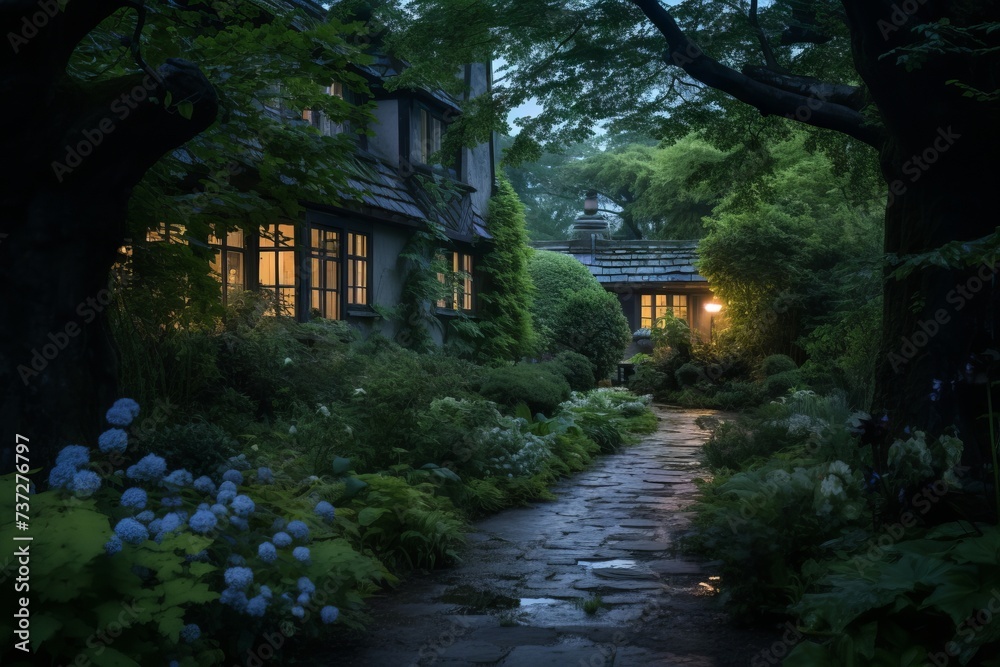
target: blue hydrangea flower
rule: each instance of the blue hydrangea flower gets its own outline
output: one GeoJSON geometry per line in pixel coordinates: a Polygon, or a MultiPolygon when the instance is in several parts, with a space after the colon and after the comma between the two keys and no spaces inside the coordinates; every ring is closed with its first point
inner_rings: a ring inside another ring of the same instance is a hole
{"type": "Polygon", "coordinates": [[[242,473],[239,470],[231,469],[226,471],[223,475],[223,479],[226,481],[231,482],[237,486],[243,484],[244,480],[242,473]]]}
{"type": "Polygon", "coordinates": [[[163,522],[162,519],[155,519],[148,524],[148,530],[150,534],[154,534],[158,533],[163,522]]]}
{"type": "Polygon", "coordinates": [[[266,585],[260,585],[260,596],[266,599],[270,600],[273,596],[272,590],[266,585]]]}
{"type": "Polygon", "coordinates": [[[115,554],[121,551],[123,545],[121,539],[117,534],[113,534],[109,540],[104,545],[105,552],[110,556],[115,554]]]}
{"type": "Polygon", "coordinates": [[[333,522],[335,518],[335,508],[327,501],[324,500],[317,503],[316,507],[314,508],[314,512],[323,519],[328,522],[333,522]]]}
{"type": "Polygon", "coordinates": [[[135,518],[140,522],[144,524],[148,524],[155,519],[155,515],[153,511],[149,510],[145,510],[137,514],[135,518]]]}
{"type": "Polygon", "coordinates": [[[207,476],[201,476],[193,481],[192,485],[195,490],[202,493],[209,494],[215,493],[216,489],[215,483],[207,476]]]}
{"type": "Polygon", "coordinates": [[[188,523],[192,531],[196,533],[203,534],[207,533],[214,529],[217,524],[217,518],[211,511],[205,510],[197,510],[188,523]]]}
{"type": "Polygon", "coordinates": [[[283,548],[292,544],[292,540],[291,536],[284,532],[278,532],[273,536],[272,541],[275,546],[279,548],[283,548]]]}
{"type": "Polygon", "coordinates": [[[114,529],[115,534],[123,541],[132,545],[136,545],[141,543],[148,539],[149,535],[147,528],[133,518],[124,518],[118,522],[114,529]]]}
{"type": "Polygon", "coordinates": [[[111,452],[115,452],[120,453],[126,450],[128,443],[128,436],[126,432],[119,428],[112,428],[102,433],[98,438],[98,446],[101,451],[106,453],[111,452]]]}
{"type": "Polygon", "coordinates": [[[67,488],[80,498],[88,498],[94,494],[101,486],[101,477],[96,473],[89,470],[81,470],[74,475],[72,480],[67,488]]]}
{"type": "Polygon", "coordinates": [[[203,549],[195,554],[188,554],[184,557],[186,562],[204,562],[208,560],[208,554],[207,550],[203,549]]]}
{"type": "Polygon", "coordinates": [[[123,398],[115,401],[106,414],[107,421],[113,425],[118,426],[128,426],[140,414],[140,406],[135,400],[128,398],[123,398]]]}
{"type": "Polygon", "coordinates": [[[157,481],[163,477],[166,472],[167,466],[164,459],[154,454],[148,454],[135,464],[128,468],[126,474],[128,478],[143,481],[157,481]]]}
{"type": "Polygon", "coordinates": [[[171,512],[164,516],[159,527],[159,530],[155,539],[158,544],[166,535],[179,529],[180,529],[183,524],[183,519],[177,513],[171,512]]]}
{"type": "Polygon", "coordinates": [[[216,500],[218,504],[222,504],[224,505],[230,503],[236,497],[236,493],[233,491],[224,490],[220,490],[216,496],[216,500]]]}
{"type": "Polygon", "coordinates": [[[227,587],[240,590],[244,590],[250,586],[253,582],[253,573],[251,569],[247,567],[229,567],[224,574],[224,580],[227,587]]]}
{"type": "Polygon", "coordinates": [[[272,531],[281,531],[286,527],[287,523],[285,519],[281,517],[276,517],[273,522],[271,528],[272,531]]]}
{"type": "Polygon", "coordinates": [[[142,488],[134,487],[128,489],[122,493],[120,502],[123,507],[128,507],[140,510],[144,509],[148,500],[146,491],[142,488]]]}
{"type": "Polygon", "coordinates": [[[210,511],[214,514],[219,517],[224,517],[228,515],[228,510],[225,505],[219,504],[215,504],[211,506],[210,511]]]}
{"type": "Polygon", "coordinates": [[[258,548],[258,557],[266,563],[273,563],[277,558],[277,552],[275,546],[269,542],[262,542],[258,548]]]}
{"type": "Polygon", "coordinates": [[[246,519],[238,516],[230,516],[229,519],[231,525],[242,531],[246,531],[249,530],[249,524],[246,519]]]}
{"type": "Polygon", "coordinates": [[[180,632],[180,638],[187,643],[192,643],[201,637],[201,632],[200,627],[196,624],[188,624],[183,627],[180,632]]]}
{"type": "Polygon", "coordinates": [[[183,499],[177,496],[167,496],[161,499],[161,506],[169,508],[174,507],[179,507],[183,506],[183,499]]]}
{"type": "Polygon", "coordinates": [[[304,606],[308,606],[310,599],[310,595],[307,593],[301,593],[296,600],[297,604],[304,606]]]}
{"type": "Polygon", "coordinates": [[[270,484],[274,482],[273,472],[270,468],[266,467],[259,467],[257,473],[257,482],[264,484],[270,484]]]}
{"type": "Polygon", "coordinates": [[[51,469],[48,482],[51,488],[63,488],[72,482],[74,476],[77,470],[75,466],[67,464],[60,464],[55,466],[51,469]]]}
{"type": "MultiPolygon", "coordinates": [[[[246,566],[246,559],[238,554],[231,554],[228,560],[228,564],[235,566],[246,566]]],[[[235,544],[235,540],[233,540],[232,544],[235,544]]]]}
{"type": "Polygon", "coordinates": [[[196,510],[200,510],[211,511],[211,506],[207,503],[200,503],[196,510]]]}
{"type": "Polygon", "coordinates": [[[247,614],[253,617],[263,617],[267,607],[267,599],[259,595],[249,600],[246,610],[247,614]]]}
{"type": "Polygon", "coordinates": [[[331,624],[335,622],[339,616],[339,609],[333,606],[324,606],[320,611],[320,616],[323,623],[327,624],[331,624]]]}
{"type": "Polygon", "coordinates": [[[305,614],[304,608],[296,605],[291,608],[291,614],[297,618],[303,618],[305,614]]]}
{"type": "Polygon", "coordinates": [[[173,488],[182,488],[193,483],[193,477],[191,473],[185,469],[179,469],[173,471],[161,480],[161,485],[173,488]]]}
{"type": "Polygon", "coordinates": [[[89,449],[81,445],[69,445],[60,450],[56,458],[56,466],[65,465],[74,468],[79,468],[89,463],[89,449]]]}
{"type": "Polygon", "coordinates": [[[234,493],[238,493],[238,488],[236,484],[228,480],[221,483],[219,487],[219,491],[230,491],[234,493]]]}
{"type": "Polygon", "coordinates": [[[301,592],[310,594],[315,592],[316,588],[314,583],[307,577],[303,576],[298,579],[297,584],[298,590],[301,592]]]}
{"type": "Polygon", "coordinates": [[[246,610],[248,602],[247,596],[244,591],[231,588],[227,588],[222,593],[219,599],[220,603],[224,604],[233,608],[238,612],[242,612],[246,610]]]}
{"type": "Polygon", "coordinates": [[[255,511],[255,504],[252,499],[245,495],[238,495],[232,500],[231,507],[235,514],[241,517],[247,517],[255,511]]]}
{"type": "Polygon", "coordinates": [[[287,527],[287,532],[291,534],[295,538],[304,541],[309,539],[309,527],[302,521],[296,520],[290,522],[287,527]]]}
{"type": "Polygon", "coordinates": [[[293,551],[293,557],[297,560],[304,563],[308,563],[310,559],[310,551],[308,547],[298,546],[293,551]]]}

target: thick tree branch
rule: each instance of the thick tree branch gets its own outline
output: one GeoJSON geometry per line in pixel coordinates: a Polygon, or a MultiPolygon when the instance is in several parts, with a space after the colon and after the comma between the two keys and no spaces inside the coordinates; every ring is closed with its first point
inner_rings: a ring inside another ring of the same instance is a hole
{"type": "Polygon", "coordinates": [[[656,0],[632,0],[664,36],[669,46],[664,57],[667,63],[681,67],[694,78],[756,108],[766,115],[781,115],[813,126],[839,131],[874,147],[880,147],[884,140],[882,132],[866,123],[861,113],[853,108],[812,97],[783,90],[757,81],[712,59],[686,37],[671,14],[656,0]]]}
{"type": "Polygon", "coordinates": [[[769,41],[760,24],[758,18],[758,0],[751,0],[748,18],[749,23],[757,35],[766,64],[769,69],[776,72],[785,72],[784,68],[779,66],[769,41]]]}
{"type": "Polygon", "coordinates": [[[808,97],[813,97],[850,108],[859,111],[865,106],[865,98],[863,89],[859,87],[825,82],[815,78],[773,71],[769,68],[754,66],[745,66],[741,72],[756,81],[779,89],[808,97]]]}

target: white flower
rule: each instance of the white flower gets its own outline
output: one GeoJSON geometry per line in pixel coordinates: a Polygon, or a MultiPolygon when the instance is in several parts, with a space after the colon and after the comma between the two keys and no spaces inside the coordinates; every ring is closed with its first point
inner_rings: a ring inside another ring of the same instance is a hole
{"type": "Polygon", "coordinates": [[[289,434],[293,435],[297,433],[297,429],[295,425],[294,424],[289,427],[288,433],[289,431],[289,434]]]}
{"type": "Polygon", "coordinates": [[[820,484],[820,493],[824,498],[843,497],[847,498],[844,490],[843,483],[839,477],[833,474],[829,474],[820,484]]]}
{"type": "Polygon", "coordinates": [[[355,388],[353,394],[355,396],[361,395],[365,395],[366,391],[362,388],[355,388]]]}
{"type": "Polygon", "coordinates": [[[330,412],[329,408],[326,406],[322,404],[318,406],[317,411],[325,417],[329,417],[331,413],[330,412]]]}
{"type": "Polygon", "coordinates": [[[850,480],[851,476],[851,471],[850,467],[847,463],[838,460],[831,463],[828,472],[832,475],[838,475],[845,480],[850,480]]]}
{"type": "Polygon", "coordinates": [[[293,363],[292,359],[290,357],[286,357],[284,360],[283,364],[285,365],[289,365],[293,363]]]}

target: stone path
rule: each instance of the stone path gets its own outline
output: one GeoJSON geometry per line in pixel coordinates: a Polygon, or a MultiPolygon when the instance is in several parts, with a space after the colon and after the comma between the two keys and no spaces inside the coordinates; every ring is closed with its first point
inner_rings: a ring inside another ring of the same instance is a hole
{"type": "Polygon", "coordinates": [[[684,510],[694,497],[700,447],[706,436],[694,423],[697,416],[712,412],[654,407],[661,420],[659,430],[618,454],[602,457],[589,470],[569,478],[553,488],[558,500],[505,511],[477,523],[460,565],[417,578],[371,603],[375,621],[366,646],[338,647],[324,665],[391,667],[494,665],[502,667],[566,666],[583,667],[669,666],[708,667],[747,664],[775,638],[769,634],[733,629],[713,598],[715,578],[699,564],[673,555],[674,536],[691,518],[684,510]],[[582,604],[600,595],[600,609],[589,615],[582,604]]]}

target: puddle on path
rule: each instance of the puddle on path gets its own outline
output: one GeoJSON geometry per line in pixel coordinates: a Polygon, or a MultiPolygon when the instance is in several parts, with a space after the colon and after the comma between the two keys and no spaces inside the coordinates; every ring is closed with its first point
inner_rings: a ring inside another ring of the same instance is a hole
{"type": "Polygon", "coordinates": [[[598,561],[584,560],[580,560],[576,563],[586,568],[602,568],[625,569],[633,569],[637,567],[637,561],[630,559],[615,559],[611,560],[598,561]]]}

